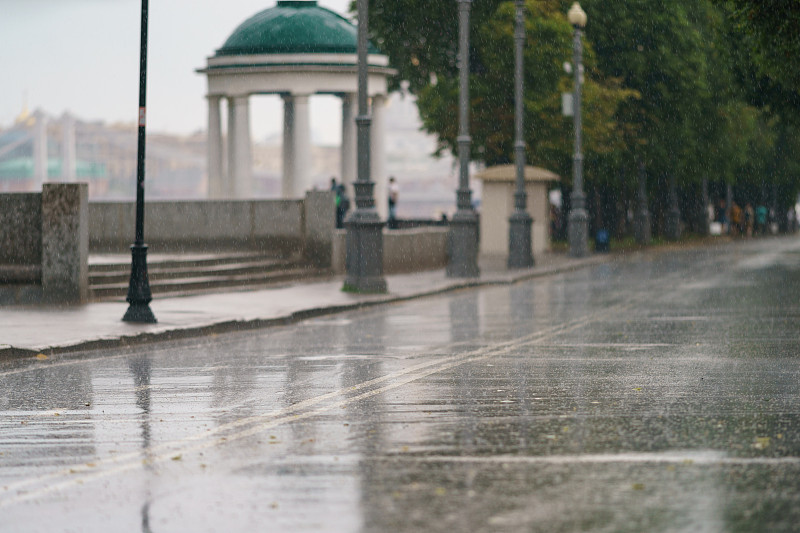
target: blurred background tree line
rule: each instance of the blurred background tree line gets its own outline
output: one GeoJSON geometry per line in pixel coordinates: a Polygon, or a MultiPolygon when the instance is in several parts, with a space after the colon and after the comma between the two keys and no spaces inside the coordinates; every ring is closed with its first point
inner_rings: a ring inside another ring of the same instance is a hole
{"type": "MultiPolygon", "coordinates": [[[[677,180],[682,220],[689,231],[704,233],[708,202],[724,199],[729,185],[736,203],[769,206],[785,221],[787,210],[796,203],[800,184],[800,0],[584,0],[580,3],[589,16],[584,38],[585,75],[583,113],[585,188],[592,232],[602,227],[619,237],[629,234],[640,169],[645,172],[654,234],[663,232],[670,178],[677,180]]],[[[399,73],[393,82],[396,89],[404,79],[417,99],[424,130],[439,137],[439,151],[456,151],[458,95],[458,0],[369,0],[370,39],[386,54],[399,73]]],[[[568,210],[573,146],[572,120],[561,113],[561,94],[572,90],[572,77],[563,67],[572,61],[572,29],[565,16],[573,0],[526,0],[525,93],[525,137],[528,163],[545,167],[561,175],[565,214],[568,210]]],[[[509,0],[478,0],[471,3],[470,81],[472,158],[488,166],[513,162],[514,2],[509,0]]]]}

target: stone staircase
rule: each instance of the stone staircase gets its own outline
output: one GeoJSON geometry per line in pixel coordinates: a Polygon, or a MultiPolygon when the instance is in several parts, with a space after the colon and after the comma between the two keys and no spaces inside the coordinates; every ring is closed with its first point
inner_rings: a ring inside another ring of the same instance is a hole
{"type": "MultiPolygon", "coordinates": [[[[166,255],[148,254],[148,278],[151,291],[154,296],[175,296],[219,292],[226,289],[259,288],[298,279],[323,278],[331,276],[331,270],[313,267],[303,263],[299,258],[288,258],[257,252],[230,252],[232,253],[166,255]]],[[[125,299],[128,289],[131,265],[131,257],[119,254],[92,254],[89,259],[89,285],[90,299],[94,301],[125,299]]]]}

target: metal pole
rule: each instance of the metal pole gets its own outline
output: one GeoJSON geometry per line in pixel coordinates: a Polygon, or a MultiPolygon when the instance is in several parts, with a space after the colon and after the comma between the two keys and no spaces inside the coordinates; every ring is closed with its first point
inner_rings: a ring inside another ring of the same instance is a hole
{"type": "Polygon", "coordinates": [[[135,241],[131,248],[132,256],[131,273],[128,294],[126,299],[130,305],[122,320],[130,322],[155,323],[157,321],[149,306],[152,297],[149,285],[146,257],[147,253],[147,247],[144,243],[144,194],[145,158],[146,93],[147,49],[148,0],[142,0],[141,7],[140,71],[139,94],[137,172],[136,216],[135,241]]]}
{"type": "Polygon", "coordinates": [[[375,206],[373,196],[375,190],[371,187],[367,188],[363,185],[370,182],[371,178],[370,155],[371,150],[370,141],[371,117],[368,107],[368,75],[367,71],[368,51],[367,47],[368,29],[368,0],[358,0],[358,23],[357,46],[358,76],[357,87],[358,93],[357,98],[358,114],[356,118],[357,130],[357,180],[361,186],[356,191],[356,200],[358,207],[371,208],[375,206]]]}
{"type": "Polygon", "coordinates": [[[368,107],[368,62],[368,0],[357,0],[358,20],[357,48],[358,58],[358,115],[355,120],[357,127],[357,179],[354,184],[356,208],[344,223],[347,230],[346,241],[346,277],[343,290],[353,292],[366,292],[375,293],[386,292],[387,286],[383,274],[383,237],[382,232],[384,224],[377,213],[373,196],[374,184],[370,179],[370,133],[371,119],[368,107]]]}
{"type": "Polygon", "coordinates": [[[571,209],[568,222],[568,228],[570,251],[570,255],[574,257],[583,257],[588,255],[587,235],[588,231],[587,226],[588,217],[585,207],[585,196],[583,192],[583,170],[581,104],[582,60],[582,43],[581,38],[582,32],[581,27],[574,25],[574,95],[573,99],[574,111],[574,126],[575,136],[573,174],[573,191],[571,195],[571,209]]]}
{"type": "Polygon", "coordinates": [[[532,250],[531,228],[533,220],[526,211],[527,197],[524,180],[525,156],[525,146],[523,128],[524,97],[523,62],[523,56],[525,39],[524,14],[525,0],[516,0],[515,41],[515,139],[514,145],[516,169],[516,191],[514,195],[514,201],[515,209],[509,219],[509,243],[508,268],[527,268],[534,265],[532,250]]]}
{"type": "Polygon", "coordinates": [[[450,223],[449,242],[449,258],[446,272],[449,277],[478,277],[480,273],[477,262],[478,250],[478,222],[477,215],[472,207],[471,194],[469,187],[469,167],[471,138],[469,134],[469,17],[472,0],[458,0],[459,14],[459,70],[460,74],[459,109],[459,135],[457,139],[460,168],[459,181],[459,188],[457,192],[457,210],[450,223]]]}
{"type": "Polygon", "coordinates": [[[646,245],[650,243],[651,237],[650,217],[649,213],[646,186],[646,168],[644,162],[640,161],[638,164],[638,181],[637,204],[634,216],[634,236],[637,243],[641,245],[646,245]]]}
{"type": "Polygon", "coordinates": [[[674,173],[670,173],[669,178],[669,199],[670,205],[666,215],[666,237],[670,240],[676,241],[680,239],[681,232],[680,223],[680,210],[677,190],[676,179],[674,173]]]}

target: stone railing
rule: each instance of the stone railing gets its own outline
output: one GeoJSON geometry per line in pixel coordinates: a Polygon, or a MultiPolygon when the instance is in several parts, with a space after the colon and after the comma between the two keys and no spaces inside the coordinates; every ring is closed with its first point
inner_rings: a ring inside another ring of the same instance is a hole
{"type": "MultiPolygon", "coordinates": [[[[45,183],[41,193],[0,193],[0,304],[17,303],[82,303],[88,300],[88,253],[128,253],[134,237],[135,206],[133,202],[88,202],[88,189],[85,183],[45,183]]],[[[174,254],[202,251],[220,253],[243,250],[262,250],[300,258],[309,264],[322,268],[331,268],[334,273],[344,273],[346,231],[335,229],[335,197],[331,191],[311,191],[301,200],[148,201],[145,206],[145,241],[151,252],[174,254]]],[[[384,231],[384,273],[389,274],[443,268],[447,261],[447,226],[432,226],[388,231],[384,231]]]]}
{"type": "MultiPolygon", "coordinates": [[[[261,250],[281,253],[285,255],[303,254],[308,262],[322,266],[330,266],[331,235],[335,225],[335,194],[328,191],[310,191],[305,199],[267,200],[150,201],[145,203],[145,240],[149,247],[162,253],[178,254],[188,252],[221,252],[243,250],[261,250]]],[[[89,212],[90,248],[92,252],[126,252],[134,239],[135,217],[135,204],[130,202],[91,202],[89,212]]]]}
{"type": "MultiPolygon", "coordinates": [[[[132,202],[88,202],[88,186],[84,183],[45,183],[41,193],[0,193],[0,303],[82,303],[88,300],[88,251],[127,253],[134,239],[136,205],[132,202]]],[[[145,240],[152,252],[176,254],[199,251],[222,253],[237,250],[263,250],[300,258],[318,267],[329,268],[332,262],[332,240],[335,227],[335,197],[330,191],[311,191],[303,200],[191,201],[147,202],[145,206],[145,240]]]]}
{"type": "Polygon", "coordinates": [[[82,303],[88,299],[88,255],[89,251],[88,218],[89,212],[88,185],[84,183],[44,183],[42,193],[13,193],[0,195],[0,284],[4,288],[0,293],[0,302],[27,302],[82,303]]]}
{"type": "MultiPolygon", "coordinates": [[[[447,226],[431,226],[408,229],[392,230],[383,230],[383,258],[384,274],[403,273],[444,268],[447,263],[447,236],[449,230],[447,226]]],[[[333,243],[333,261],[332,265],[334,273],[339,274],[345,273],[346,258],[346,230],[336,230],[333,243]]]]}

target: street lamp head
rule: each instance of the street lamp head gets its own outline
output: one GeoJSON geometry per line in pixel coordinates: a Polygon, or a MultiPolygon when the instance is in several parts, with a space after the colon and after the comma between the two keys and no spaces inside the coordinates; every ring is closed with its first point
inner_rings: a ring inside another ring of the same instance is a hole
{"type": "Polygon", "coordinates": [[[584,28],[586,24],[587,20],[587,16],[585,12],[581,7],[578,2],[574,2],[568,12],[568,19],[571,25],[577,28],[584,28]]]}

